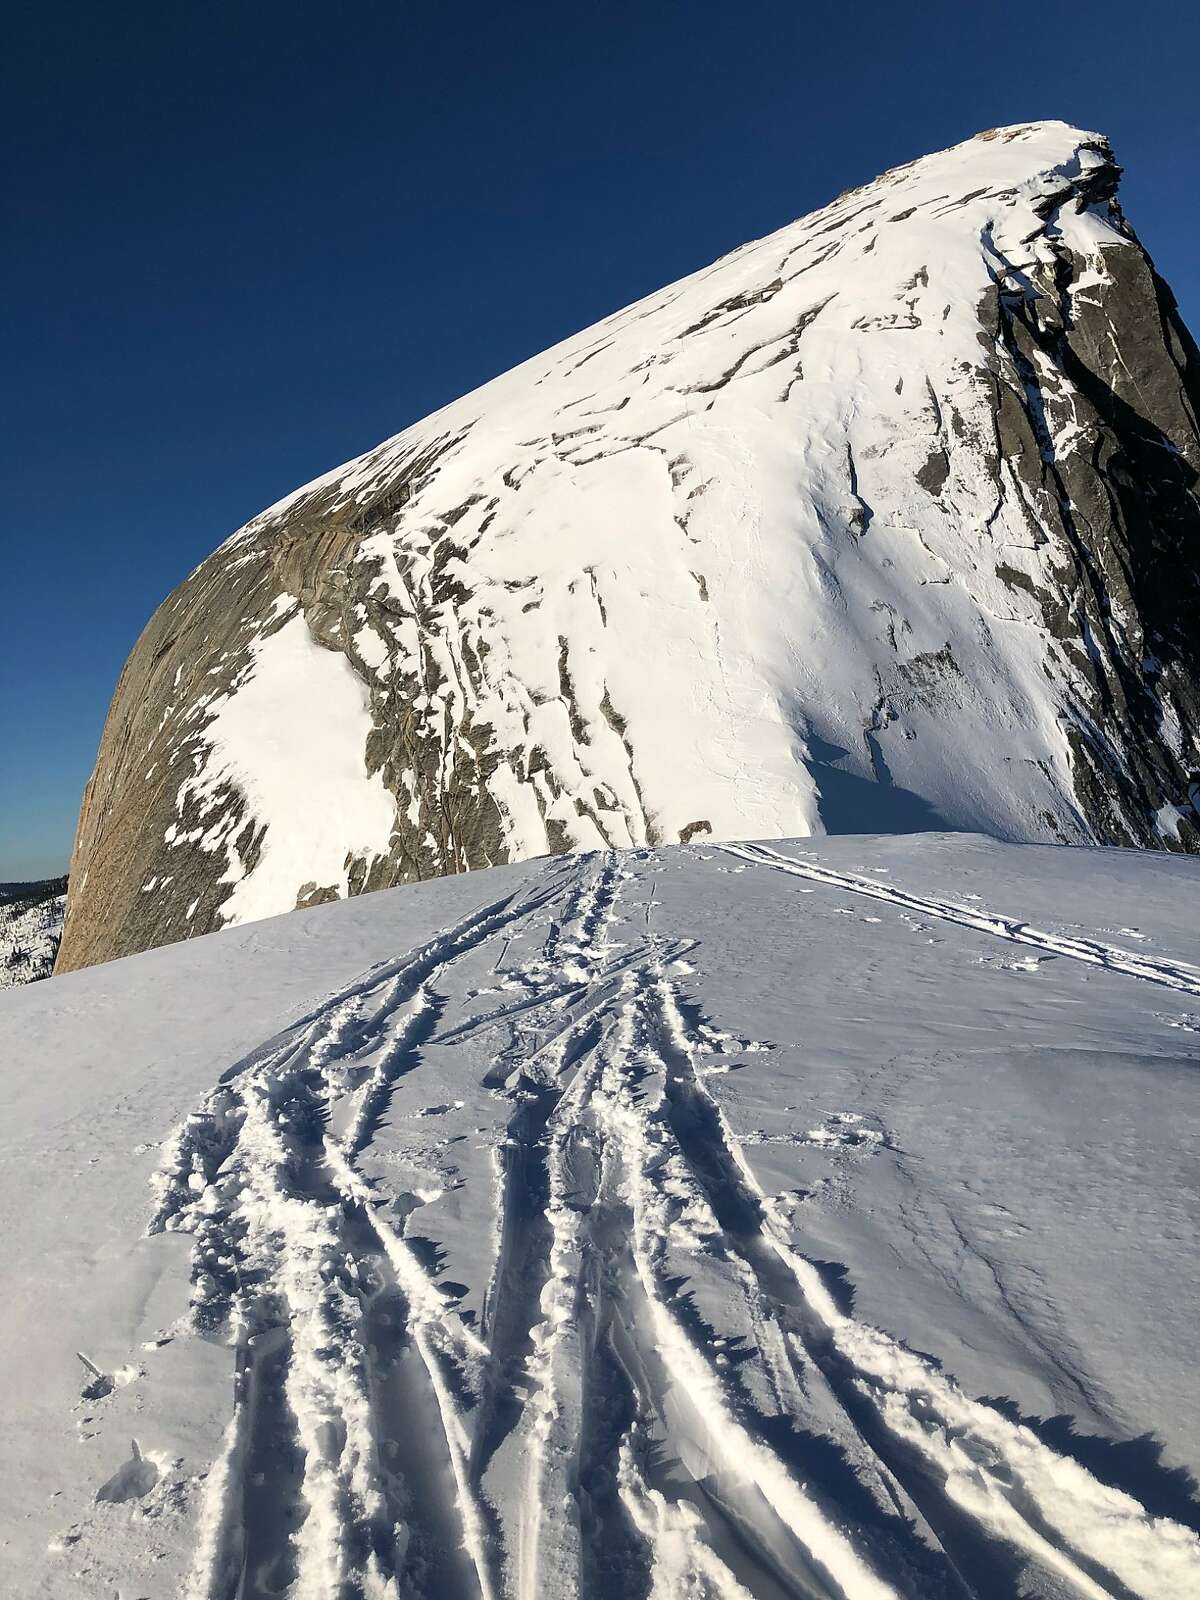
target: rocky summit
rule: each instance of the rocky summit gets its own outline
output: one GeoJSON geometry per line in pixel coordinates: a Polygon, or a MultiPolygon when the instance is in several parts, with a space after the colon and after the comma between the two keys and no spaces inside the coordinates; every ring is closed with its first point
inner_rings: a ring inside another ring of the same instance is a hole
{"type": "Polygon", "coordinates": [[[779,838],[823,833],[973,830],[1004,839],[1198,849],[1200,824],[1187,796],[1200,738],[1199,354],[1116,199],[1120,169],[1102,136],[1047,122],[999,129],[893,171],[540,355],[258,515],[203,562],[156,611],[122,672],[80,816],[59,971],[365,890],[553,853],[682,841],[779,838]]]}

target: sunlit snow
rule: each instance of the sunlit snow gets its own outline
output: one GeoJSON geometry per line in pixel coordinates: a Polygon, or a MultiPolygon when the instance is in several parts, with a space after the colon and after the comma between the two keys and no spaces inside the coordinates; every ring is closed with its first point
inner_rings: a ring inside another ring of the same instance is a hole
{"type": "MultiPolygon", "coordinates": [[[[319,883],[344,885],[342,849],[382,849],[389,803],[425,873],[606,845],[952,827],[1018,840],[1095,838],[1076,791],[1072,736],[1086,720],[1077,641],[1052,638],[1039,595],[1056,593],[1065,554],[1041,526],[1053,519],[996,441],[996,382],[1022,387],[983,318],[988,294],[1040,299],[1029,278],[1069,249],[1076,276],[1061,289],[1062,315],[1112,281],[1111,254],[1137,248],[1079,188],[1102,161],[1093,135],[1049,121],[999,131],[894,170],[523,364],[255,518],[199,570],[202,577],[270,546],[288,517],[325,528],[366,520],[339,576],[360,596],[346,640],[363,678],[392,695],[390,796],[358,759],[368,714],[352,712],[353,738],[322,715],[303,739],[259,740],[261,694],[245,734],[232,734],[245,687],[224,704],[197,782],[212,783],[231,737],[250,820],[267,828],[267,859],[243,884],[236,877],[222,914],[237,921],[291,903],[310,872],[283,844],[300,794],[347,813],[347,826],[323,837],[319,883]],[[497,833],[481,862],[439,829],[448,790],[476,786],[497,833]]],[[[1094,449],[1096,416],[1070,376],[1037,351],[1037,408],[1055,462],[1094,449]]],[[[1112,589],[1113,627],[1138,633],[1121,589],[1112,589]]],[[[1181,761],[1179,725],[1165,709],[1157,735],[1181,761]]],[[[1171,807],[1156,812],[1164,841],[1176,841],[1171,807]]]]}
{"type": "Polygon", "coordinates": [[[1200,1305],[1186,1268],[1200,1240],[1190,1179],[1200,1143],[1195,1050],[1200,998],[1194,917],[1200,862],[1168,855],[1003,845],[970,836],[930,835],[597,853],[443,879],[268,921],[11,992],[0,1009],[0,1050],[32,1068],[11,1077],[0,1176],[0,1356],[6,1375],[4,1591],[74,1600],[344,1596],[545,1600],[1016,1597],[1044,1600],[1190,1600],[1200,1589],[1195,1331],[1200,1305]]]}
{"type": "Polygon", "coordinates": [[[222,907],[225,921],[236,924],[292,910],[304,885],[347,893],[349,859],[386,853],[395,806],[379,775],[366,772],[366,742],[371,729],[367,692],[342,654],[318,647],[299,613],[254,645],[252,666],[235,691],[218,702],[204,732],[209,751],[200,777],[187,783],[182,798],[203,797],[217,785],[234,783],[248,801],[253,833],[266,826],[257,862],[247,871],[239,830],[222,821],[211,838],[200,829],[201,842],[224,846],[230,858],[226,879],[235,886],[222,907]]]}

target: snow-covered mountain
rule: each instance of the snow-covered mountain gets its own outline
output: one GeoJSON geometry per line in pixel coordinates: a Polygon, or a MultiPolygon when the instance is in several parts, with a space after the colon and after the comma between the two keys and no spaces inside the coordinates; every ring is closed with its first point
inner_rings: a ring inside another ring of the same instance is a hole
{"type": "Polygon", "coordinates": [[[0,1126],[1,1593],[33,1600],[868,1600],[1194,1600],[1200,1589],[1196,1276],[1200,994],[1194,930],[1200,860],[1151,852],[1045,848],[932,834],[601,853],[467,874],[299,913],[9,992],[0,1007],[0,1058],[12,1062],[0,1126]]]}
{"type": "Polygon", "coordinates": [[[995,130],[887,174],[542,354],[258,516],[186,579],[149,623],[120,680],[80,820],[61,969],[367,889],[555,852],[665,842],[938,827],[980,830],[1002,838],[1195,848],[1200,830],[1186,795],[1200,728],[1198,352],[1115,201],[1119,170],[1103,138],[1053,122],[995,130]]]}
{"type": "Polygon", "coordinates": [[[0,884],[0,989],[41,980],[52,973],[61,937],[65,912],[67,879],[61,878],[34,882],[0,884]]]}

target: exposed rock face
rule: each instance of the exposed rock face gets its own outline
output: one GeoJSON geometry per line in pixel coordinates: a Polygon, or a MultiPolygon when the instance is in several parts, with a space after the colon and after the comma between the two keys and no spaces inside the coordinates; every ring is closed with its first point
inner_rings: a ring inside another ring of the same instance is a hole
{"type": "Polygon", "coordinates": [[[80,819],[61,969],[345,894],[550,852],[704,838],[952,826],[1005,837],[1197,849],[1200,837],[1187,776],[1199,764],[1200,356],[1115,199],[1119,170],[1101,137],[1047,122],[993,132],[895,171],[539,356],[255,518],[195,571],[150,620],[120,679],[80,819]]]}

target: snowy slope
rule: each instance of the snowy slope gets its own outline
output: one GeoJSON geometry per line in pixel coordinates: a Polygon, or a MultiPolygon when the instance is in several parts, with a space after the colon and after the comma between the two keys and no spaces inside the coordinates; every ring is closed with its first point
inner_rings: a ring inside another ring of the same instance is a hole
{"type": "Polygon", "coordinates": [[[226,543],[161,606],[124,670],[80,822],[63,969],[361,890],[554,852],[667,842],[952,827],[1013,839],[1193,846],[1200,835],[1186,792],[1200,728],[1198,371],[1195,349],[1113,197],[1120,172],[1101,137],[1051,122],[995,131],[896,170],[564,342],[269,509],[226,543]]]}
{"type": "Polygon", "coordinates": [[[1200,988],[1195,912],[1200,863],[1182,856],[1011,845],[935,834],[586,854],[466,875],[310,910],[9,993],[0,1006],[0,1052],[10,1066],[0,1144],[0,1352],[5,1440],[0,1589],[21,1596],[332,1600],[336,1596],[557,1600],[936,1597],[1189,1600],[1200,1591],[1196,1367],[1200,988]]]}
{"type": "Polygon", "coordinates": [[[58,879],[35,883],[0,883],[0,989],[41,980],[51,974],[61,938],[66,904],[66,879],[58,879]]]}

